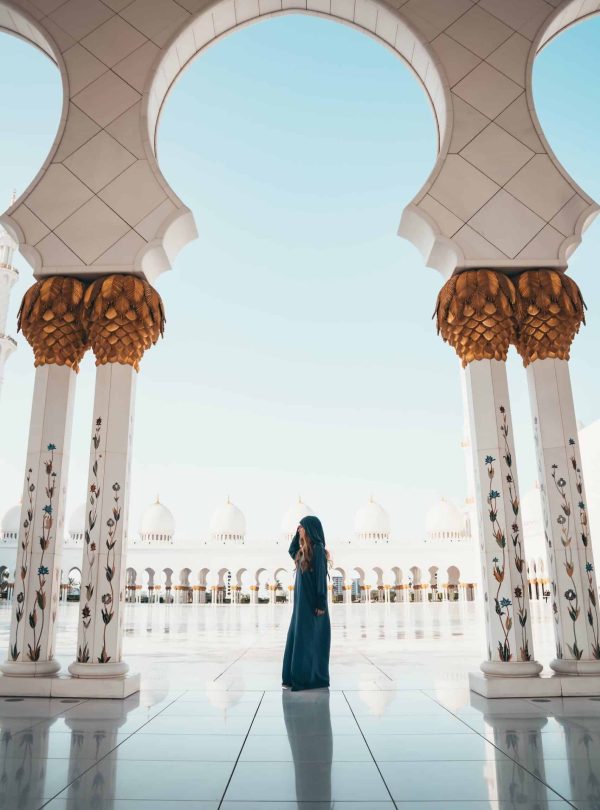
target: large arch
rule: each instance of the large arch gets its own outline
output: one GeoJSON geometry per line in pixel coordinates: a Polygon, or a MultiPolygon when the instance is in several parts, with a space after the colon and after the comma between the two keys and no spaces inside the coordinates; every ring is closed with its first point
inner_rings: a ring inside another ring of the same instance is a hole
{"type": "Polygon", "coordinates": [[[432,104],[439,132],[439,155],[432,173],[402,215],[399,233],[418,247],[428,265],[446,274],[469,267],[484,265],[502,268],[538,266],[565,268],[569,257],[598,208],[561,167],[545,139],[535,113],[531,91],[531,70],[537,52],[563,29],[599,10],[596,0],[504,4],[487,0],[466,9],[463,0],[446,0],[443,4],[414,0],[396,8],[379,0],[225,0],[189,11],[178,5],[163,14],[153,5],[131,4],[117,13],[86,0],[79,0],[77,19],[70,19],[64,6],[47,13],[40,3],[40,20],[32,19],[27,2],[1,2],[2,27],[40,46],[59,65],[65,90],[63,117],[52,152],[31,186],[1,219],[38,275],[69,273],[80,276],[132,271],[152,280],[169,268],[179,249],[197,234],[192,214],[162,177],[153,148],[156,128],[165,96],[181,71],[202,50],[239,27],[277,14],[300,13],[324,16],[359,29],[396,52],[418,76],[432,104]],[[117,56],[103,26],[128,27],[117,56]],[[97,39],[85,41],[90,58],[80,59],[79,43],[94,31],[97,39]],[[499,153],[511,155],[509,173],[496,161],[499,153]],[[104,177],[99,188],[89,176],[90,165],[104,177]],[[60,217],[47,201],[61,198],[60,217]]]}

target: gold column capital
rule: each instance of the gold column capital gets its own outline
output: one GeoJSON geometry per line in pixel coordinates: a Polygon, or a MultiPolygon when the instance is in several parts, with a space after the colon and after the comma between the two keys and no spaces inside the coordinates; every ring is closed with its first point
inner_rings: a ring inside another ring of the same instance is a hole
{"type": "Polygon", "coordinates": [[[139,372],[139,363],[145,351],[163,335],[165,319],[162,301],[156,290],[146,281],[133,275],[113,274],[94,280],[86,290],[84,305],[85,321],[90,342],[96,358],[96,365],[118,363],[132,365],[139,372]]]}
{"type": "Polygon", "coordinates": [[[516,321],[517,299],[514,285],[508,276],[502,272],[486,269],[464,271],[450,278],[440,290],[434,315],[436,319],[438,334],[454,348],[464,367],[472,361],[487,359],[506,360],[510,343],[514,341],[516,334],[516,321]]]}
{"type": "Polygon", "coordinates": [[[78,372],[79,364],[88,346],[83,319],[83,304],[85,288],[82,282],[76,278],[65,276],[51,276],[35,282],[25,293],[18,314],[18,328],[33,348],[36,367],[47,364],[65,365],[78,372]]]}
{"type": "Polygon", "coordinates": [[[516,283],[519,306],[519,320],[516,347],[523,360],[525,367],[535,360],[551,358],[569,360],[570,346],[582,323],[585,323],[585,303],[578,286],[572,278],[554,270],[540,269],[525,271],[519,275],[516,283]]]}

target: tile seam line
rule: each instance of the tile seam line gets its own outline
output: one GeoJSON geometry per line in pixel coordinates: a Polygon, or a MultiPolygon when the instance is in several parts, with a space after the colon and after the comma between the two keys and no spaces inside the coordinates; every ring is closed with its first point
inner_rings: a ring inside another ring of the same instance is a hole
{"type": "Polygon", "coordinates": [[[255,720],[262,704],[265,695],[265,691],[263,691],[258,705],[255,711],[237,756],[221,797],[218,804],[217,810],[221,810],[222,805],[225,799],[226,794],[240,759],[242,753],[255,720]]]}
{"type": "Polygon", "coordinates": [[[395,809],[398,810],[398,806],[384,777],[379,766],[379,764],[374,756],[361,726],[347,697],[345,690],[341,690],[352,716],[355,721],[364,742],[386,789],[395,809]]]}
{"type": "Polygon", "coordinates": [[[376,668],[378,671],[391,681],[395,680],[390,676],[380,667],[375,663],[363,652],[361,652],[361,654],[369,664],[376,668]]]}
{"type": "MultiPolygon", "coordinates": [[[[554,788],[550,786],[547,782],[541,779],[512,756],[508,754],[497,746],[497,745],[467,723],[466,721],[459,717],[452,711],[442,704],[436,697],[431,697],[434,701],[443,708],[451,715],[488,743],[501,754],[505,756],[520,768],[546,787],[549,790],[573,808],[578,808],[574,803],[575,799],[571,800],[566,798],[554,788]]],[[[540,710],[540,718],[544,716],[540,710]]],[[[499,798],[496,801],[500,802],[503,800],[499,798]]]]}
{"type": "MultiPolygon", "coordinates": [[[[142,724],[128,735],[103,756],[97,759],[92,765],[69,782],[55,794],[51,797],[41,799],[44,802],[39,806],[38,810],[43,810],[48,804],[61,796],[71,785],[112,754],[119,747],[137,733],[149,723],[161,714],[178,700],[188,690],[184,690],[159,712],[142,724]]],[[[93,699],[88,699],[86,702],[93,699]]]]}
{"type": "MultiPolygon", "coordinates": [[[[228,665],[226,666],[224,670],[217,675],[213,680],[213,684],[215,682],[223,675],[236,663],[248,653],[251,647],[249,647],[245,650],[236,658],[228,665]]],[[[263,692],[264,696],[264,690],[258,690],[263,692]]]]}

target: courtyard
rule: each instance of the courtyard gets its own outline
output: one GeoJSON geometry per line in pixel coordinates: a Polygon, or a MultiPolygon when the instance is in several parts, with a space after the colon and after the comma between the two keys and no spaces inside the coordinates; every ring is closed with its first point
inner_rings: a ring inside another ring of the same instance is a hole
{"type": "MultiPolygon", "coordinates": [[[[331,608],[333,635],[330,691],[291,693],[280,689],[280,661],[291,608],[287,605],[194,605],[128,604],[125,620],[125,654],[133,669],[142,673],[142,692],[124,700],[1,699],[0,708],[2,751],[0,806],[14,809],[183,810],[252,810],[256,808],[374,810],[397,807],[405,810],[511,808],[596,808],[600,806],[600,702],[595,698],[488,700],[468,691],[467,672],[476,668],[482,658],[483,617],[478,603],[335,605],[331,608]]],[[[73,649],[77,605],[67,604],[59,608],[56,656],[65,667],[73,649]]],[[[552,625],[549,605],[533,603],[535,647],[546,660],[552,653],[552,625]]],[[[9,610],[4,607],[1,618],[2,644],[7,642],[9,610]]]]}

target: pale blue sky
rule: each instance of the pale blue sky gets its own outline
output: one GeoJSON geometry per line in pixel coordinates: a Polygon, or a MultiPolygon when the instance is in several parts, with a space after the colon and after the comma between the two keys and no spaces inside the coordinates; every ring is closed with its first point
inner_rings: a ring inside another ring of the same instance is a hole
{"type": "MultiPolygon", "coordinates": [[[[332,538],[351,533],[353,512],[372,493],[391,511],[395,537],[408,541],[421,535],[426,508],[440,495],[464,498],[464,465],[460,445],[462,421],[457,361],[436,335],[431,316],[441,276],[425,267],[415,248],[395,235],[402,210],[425,180],[436,156],[433,116],[418,82],[399,59],[365,35],[333,22],[299,15],[268,20],[236,32],[203,54],[180,79],[166,105],[159,133],[159,159],[165,176],[196,216],[200,238],[181,253],[173,270],[156,283],[167,307],[167,338],[144,357],[138,390],[131,527],[135,531],[143,505],[158,491],[175,512],[180,537],[204,535],[214,506],[228,495],[246,512],[250,538],[276,535],[282,513],[299,492],[322,515],[332,538]]],[[[534,91],[541,121],[561,161],[587,191],[600,198],[600,171],[596,156],[600,89],[590,78],[600,74],[600,20],[592,20],[565,33],[537,59],[534,91]]],[[[0,195],[24,187],[34,175],[52,141],[61,107],[57,72],[43,56],[17,40],[1,34],[0,85],[5,111],[0,120],[0,195]]],[[[18,499],[33,378],[30,349],[22,338],[9,363],[0,406],[1,461],[0,511],[18,499]]],[[[600,298],[596,267],[600,248],[600,225],[595,224],[570,265],[590,304],[589,325],[575,343],[573,377],[579,415],[586,422],[600,416],[596,350],[600,327],[594,304],[600,298]]],[[[84,498],[94,367],[88,356],[80,372],[70,485],[70,509],[84,498]]],[[[517,360],[510,368],[523,490],[532,484],[534,472],[525,379],[517,360]]],[[[17,260],[22,277],[12,296],[11,321],[32,275],[22,259],[17,260]]]]}

